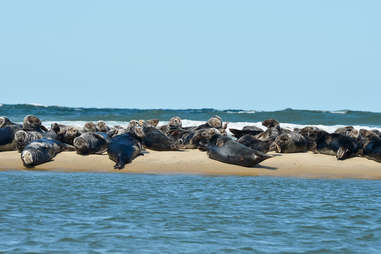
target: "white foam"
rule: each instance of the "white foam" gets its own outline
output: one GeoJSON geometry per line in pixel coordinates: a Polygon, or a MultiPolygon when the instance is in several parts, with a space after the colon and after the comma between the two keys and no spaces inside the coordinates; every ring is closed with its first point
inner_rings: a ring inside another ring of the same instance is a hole
{"type": "MultiPolygon", "coordinates": [[[[332,134],[336,129],[348,126],[346,125],[305,125],[289,123],[280,123],[280,127],[291,130],[295,128],[301,128],[309,126],[317,127],[326,131],[332,134]]],[[[241,129],[245,126],[255,126],[266,130],[266,127],[262,126],[262,122],[228,122],[228,128],[241,129]]],[[[75,127],[82,128],[87,121],[44,121],[42,124],[49,128],[51,124],[57,122],[61,124],[69,125],[75,127]]],[[[186,119],[182,119],[183,128],[184,127],[197,126],[205,123],[207,121],[199,121],[186,119]]],[[[112,126],[119,125],[123,127],[127,127],[129,122],[127,121],[105,121],[107,125],[112,126]]],[[[354,128],[359,129],[365,129],[369,130],[376,129],[381,131],[381,127],[373,127],[367,126],[353,125],[354,128]]],[[[159,126],[163,125],[168,124],[168,121],[160,121],[159,126]]],[[[92,122],[97,122],[96,120],[92,122]]]]}
{"type": "Polygon", "coordinates": [[[49,106],[41,104],[35,103],[28,103],[25,105],[28,105],[40,107],[47,107],[49,106]]]}

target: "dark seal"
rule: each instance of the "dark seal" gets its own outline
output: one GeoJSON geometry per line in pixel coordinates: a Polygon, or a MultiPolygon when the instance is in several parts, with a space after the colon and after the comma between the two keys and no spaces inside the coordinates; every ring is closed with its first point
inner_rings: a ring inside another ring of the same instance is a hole
{"type": "Polygon", "coordinates": [[[207,149],[207,151],[209,158],[222,162],[232,164],[238,165],[246,167],[252,167],[265,160],[272,157],[263,153],[252,149],[244,145],[239,143],[231,138],[226,136],[216,135],[210,140],[207,149]]]}
{"type": "Polygon", "coordinates": [[[108,155],[110,159],[116,163],[114,167],[116,169],[123,169],[127,163],[129,163],[137,157],[144,154],[142,152],[142,138],[144,135],[142,128],[139,126],[129,130],[129,132],[124,134],[118,135],[112,138],[107,150],[108,155]]]}

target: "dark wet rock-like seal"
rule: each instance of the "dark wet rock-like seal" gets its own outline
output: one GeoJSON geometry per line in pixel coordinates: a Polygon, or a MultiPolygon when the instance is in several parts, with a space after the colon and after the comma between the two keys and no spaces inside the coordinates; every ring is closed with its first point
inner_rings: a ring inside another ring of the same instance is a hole
{"type": "Polygon", "coordinates": [[[247,134],[254,136],[259,134],[263,132],[264,132],[263,129],[260,128],[255,126],[246,126],[241,130],[240,130],[232,128],[229,129],[230,131],[233,135],[235,137],[238,139],[245,135],[249,135],[247,134]]]}
{"type": "Polygon", "coordinates": [[[144,155],[142,151],[142,138],[144,135],[142,128],[139,126],[129,130],[129,132],[124,134],[118,135],[112,138],[107,150],[108,155],[110,159],[116,163],[114,167],[116,169],[124,169],[125,164],[129,163],[137,157],[141,155],[144,155]]]}
{"type": "Polygon", "coordinates": [[[255,136],[248,134],[246,134],[238,139],[237,142],[238,142],[254,150],[259,151],[263,153],[267,153],[270,149],[271,143],[272,145],[272,140],[265,140],[265,141],[257,139],[255,136]]]}
{"type": "Polygon", "coordinates": [[[16,150],[16,142],[14,136],[15,138],[15,133],[23,127],[10,121],[7,117],[0,117],[0,151],[11,151],[16,150]]]}
{"type": "Polygon", "coordinates": [[[185,135],[180,141],[181,145],[182,148],[189,149],[199,149],[204,151],[209,143],[210,139],[215,135],[221,135],[221,133],[215,128],[205,128],[207,129],[202,129],[191,132],[189,135],[185,135]]]}
{"type": "Polygon", "coordinates": [[[226,136],[216,135],[210,140],[207,150],[209,158],[223,162],[247,167],[252,167],[265,160],[272,157],[263,153],[252,149],[244,145],[239,143],[231,138],[226,136]]]}
{"type": "Polygon", "coordinates": [[[361,137],[361,141],[363,145],[362,151],[362,155],[367,158],[374,161],[381,162],[381,139],[377,134],[377,132],[365,130],[366,129],[361,129],[360,132],[361,137]]]}
{"type": "Polygon", "coordinates": [[[57,154],[67,149],[71,150],[69,146],[57,140],[47,138],[43,138],[34,141],[27,145],[24,149],[21,154],[21,158],[25,167],[33,167],[49,161],[53,159],[57,154]]]}
{"type": "Polygon", "coordinates": [[[274,141],[270,147],[270,149],[279,153],[290,153],[307,152],[309,148],[309,145],[307,140],[304,136],[300,134],[295,132],[290,132],[292,133],[285,133],[278,136],[274,141]]]}
{"type": "Polygon", "coordinates": [[[111,139],[108,135],[108,134],[101,132],[87,132],[74,139],[73,144],[78,154],[84,155],[93,154],[100,154],[104,153],[107,149],[108,145],[111,141],[111,139]]]}
{"type": "Polygon", "coordinates": [[[353,157],[359,155],[360,149],[361,148],[358,142],[354,139],[350,137],[335,133],[320,132],[317,133],[317,138],[314,145],[312,149],[315,152],[323,154],[332,155],[336,156],[337,160],[342,160],[353,157]]]}
{"type": "Polygon", "coordinates": [[[177,144],[167,136],[158,129],[154,127],[150,126],[144,126],[143,128],[144,136],[142,140],[143,140],[143,145],[147,148],[152,150],[163,151],[168,151],[179,150],[178,144],[177,144]]]}

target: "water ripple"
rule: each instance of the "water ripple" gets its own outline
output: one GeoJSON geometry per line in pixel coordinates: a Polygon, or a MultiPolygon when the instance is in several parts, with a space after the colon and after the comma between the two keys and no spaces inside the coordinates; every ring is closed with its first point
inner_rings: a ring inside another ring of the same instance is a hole
{"type": "Polygon", "coordinates": [[[381,216],[379,216],[381,209],[380,181],[348,180],[324,180],[258,177],[159,176],[145,175],[99,174],[82,173],[69,174],[42,172],[1,172],[0,180],[0,253],[66,253],[70,252],[77,253],[378,253],[381,248],[381,216]]]}

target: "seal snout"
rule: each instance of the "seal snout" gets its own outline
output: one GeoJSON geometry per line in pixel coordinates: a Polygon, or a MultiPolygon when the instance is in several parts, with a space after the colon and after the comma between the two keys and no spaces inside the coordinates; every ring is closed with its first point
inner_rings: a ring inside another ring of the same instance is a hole
{"type": "Polygon", "coordinates": [[[87,154],[89,149],[89,145],[87,141],[82,137],[76,137],[73,142],[74,146],[77,151],[77,153],[82,154],[87,154]]]}
{"type": "Polygon", "coordinates": [[[32,167],[34,162],[33,155],[33,153],[29,151],[23,151],[21,155],[22,160],[25,166],[28,167],[32,167]]]}

